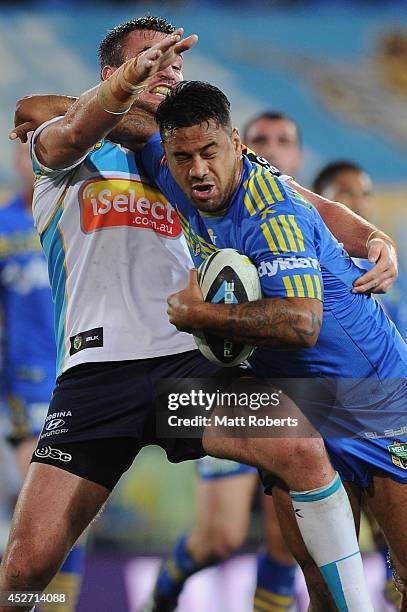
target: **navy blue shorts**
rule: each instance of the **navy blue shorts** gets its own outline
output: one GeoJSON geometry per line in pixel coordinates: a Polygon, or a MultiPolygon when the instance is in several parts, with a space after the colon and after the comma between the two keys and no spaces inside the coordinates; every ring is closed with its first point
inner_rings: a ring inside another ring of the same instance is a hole
{"type": "MultiPolygon", "coordinates": [[[[158,438],[156,432],[157,389],[160,382],[167,378],[187,378],[216,379],[224,376],[225,369],[209,362],[197,350],[175,355],[141,360],[83,364],[70,369],[59,377],[32,461],[50,464],[103,485],[111,490],[144,446],[155,444],[163,448],[172,463],[199,458],[206,455],[200,438],[158,438]]],[[[233,377],[233,373],[229,369],[228,376],[233,377]]]]}

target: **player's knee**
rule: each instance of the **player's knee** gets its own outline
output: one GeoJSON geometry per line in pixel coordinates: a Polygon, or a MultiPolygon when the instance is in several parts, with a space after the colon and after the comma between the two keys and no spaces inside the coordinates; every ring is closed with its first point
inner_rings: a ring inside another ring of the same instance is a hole
{"type": "Polygon", "coordinates": [[[31,588],[34,590],[43,590],[54,576],[62,560],[58,555],[49,551],[46,543],[47,539],[43,538],[41,542],[35,539],[31,540],[15,537],[10,543],[7,554],[3,560],[3,570],[4,576],[8,584],[13,584],[17,587],[24,588],[31,588]]]}
{"type": "Polygon", "coordinates": [[[288,482],[292,479],[287,476],[295,475],[296,479],[300,481],[303,475],[307,475],[307,480],[310,473],[317,473],[322,470],[329,470],[329,462],[324,445],[322,440],[318,438],[312,439],[297,439],[293,438],[276,441],[275,447],[273,453],[273,471],[279,476],[288,482]]]}
{"type": "Polygon", "coordinates": [[[329,460],[326,451],[322,438],[313,438],[309,439],[299,439],[294,446],[293,452],[295,457],[294,464],[297,469],[307,473],[311,470],[316,470],[330,466],[329,460]]]}

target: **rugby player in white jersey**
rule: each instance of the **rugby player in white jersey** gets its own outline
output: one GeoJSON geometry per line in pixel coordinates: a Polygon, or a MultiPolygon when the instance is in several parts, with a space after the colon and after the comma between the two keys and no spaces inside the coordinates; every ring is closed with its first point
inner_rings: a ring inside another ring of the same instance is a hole
{"type": "MultiPolygon", "coordinates": [[[[34,138],[36,168],[41,180],[37,180],[34,215],[48,259],[56,306],[59,379],[50,410],[60,414],[65,426],[52,436],[42,434],[15,512],[9,545],[0,571],[0,590],[43,590],[82,531],[101,507],[123,472],[127,469],[142,446],[156,442],[165,448],[171,461],[203,456],[203,447],[195,441],[156,439],[153,389],[159,379],[168,376],[212,376],[217,369],[194,353],[188,337],[176,333],[163,316],[166,295],[184,284],[189,261],[181,258],[182,242],[175,243],[177,222],[169,205],[152,186],[142,182],[132,154],[107,142],[97,145],[124,117],[120,133],[110,137],[132,145],[132,128],[142,129],[168,88],[182,78],[180,52],[191,47],[195,39],[166,38],[167,30],[150,19],[116,30],[116,46],[102,70],[103,85],[80,98],[64,118],[40,128],[34,138]],[[136,97],[143,110],[128,112],[136,97]],[[140,80],[153,76],[140,93],[140,80]],[[156,276],[155,284],[150,277],[153,270],[156,276]],[[133,199],[141,193],[143,201],[133,199]]],[[[249,461],[278,473],[290,488],[300,491],[318,489],[318,496],[327,496],[327,516],[332,515],[329,541],[332,564],[337,564],[337,545],[354,553],[358,546],[349,514],[349,505],[341,487],[330,494],[335,477],[320,440],[274,440],[238,441],[232,458],[249,461]]],[[[380,260],[378,267],[363,279],[361,289],[388,284],[395,271],[390,240],[377,234],[375,228],[333,205],[328,208],[332,219],[345,216],[346,234],[353,233],[347,247],[364,257],[368,251],[380,260]]],[[[354,598],[353,610],[370,609],[360,562],[348,584],[354,598]]],[[[313,502],[306,511],[312,523],[313,502]]]]}

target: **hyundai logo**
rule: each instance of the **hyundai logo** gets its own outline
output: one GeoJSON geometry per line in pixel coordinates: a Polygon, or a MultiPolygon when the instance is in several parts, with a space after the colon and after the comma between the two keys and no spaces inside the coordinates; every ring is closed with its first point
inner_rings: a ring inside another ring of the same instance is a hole
{"type": "Polygon", "coordinates": [[[65,421],[61,419],[53,419],[46,425],[46,429],[47,431],[54,430],[61,428],[65,423],[65,421]]]}

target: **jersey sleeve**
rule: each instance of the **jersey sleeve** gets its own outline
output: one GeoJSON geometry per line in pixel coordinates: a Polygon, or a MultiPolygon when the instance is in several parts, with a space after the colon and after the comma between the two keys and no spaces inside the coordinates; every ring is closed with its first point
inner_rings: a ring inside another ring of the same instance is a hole
{"type": "Polygon", "coordinates": [[[321,269],[318,257],[318,246],[315,241],[319,238],[315,226],[314,211],[295,201],[295,196],[287,194],[287,205],[267,209],[262,213],[246,220],[245,234],[249,237],[246,244],[245,252],[257,267],[264,296],[269,297],[299,297],[323,300],[323,289],[321,269]]]}
{"type": "Polygon", "coordinates": [[[165,162],[164,153],[161,143],[161,138],[159,133],[157,132],[149,139],[141,151],[141,160],[148,177],[153,181],[169,201],[173,204],[176,200],[175,191],[174,191],[176,184],[170,173],[167,163],[165,162]]]}
{"type": "Polygon", "coordinates": [[[38,177],[45,176],[54,177],[65,174],[82,163],[89,153],[84,155],[73,164],[67,167],[60,169],[55,169],[49,168],[40,162],[36,154],[36,143],[38,138],[42,131],[50,125],[59,121],[63,118],[61,115],[60,117],[56,117],[44,123],[36,129],[30,143],[30,153],[34,174],[38,177]]]}

